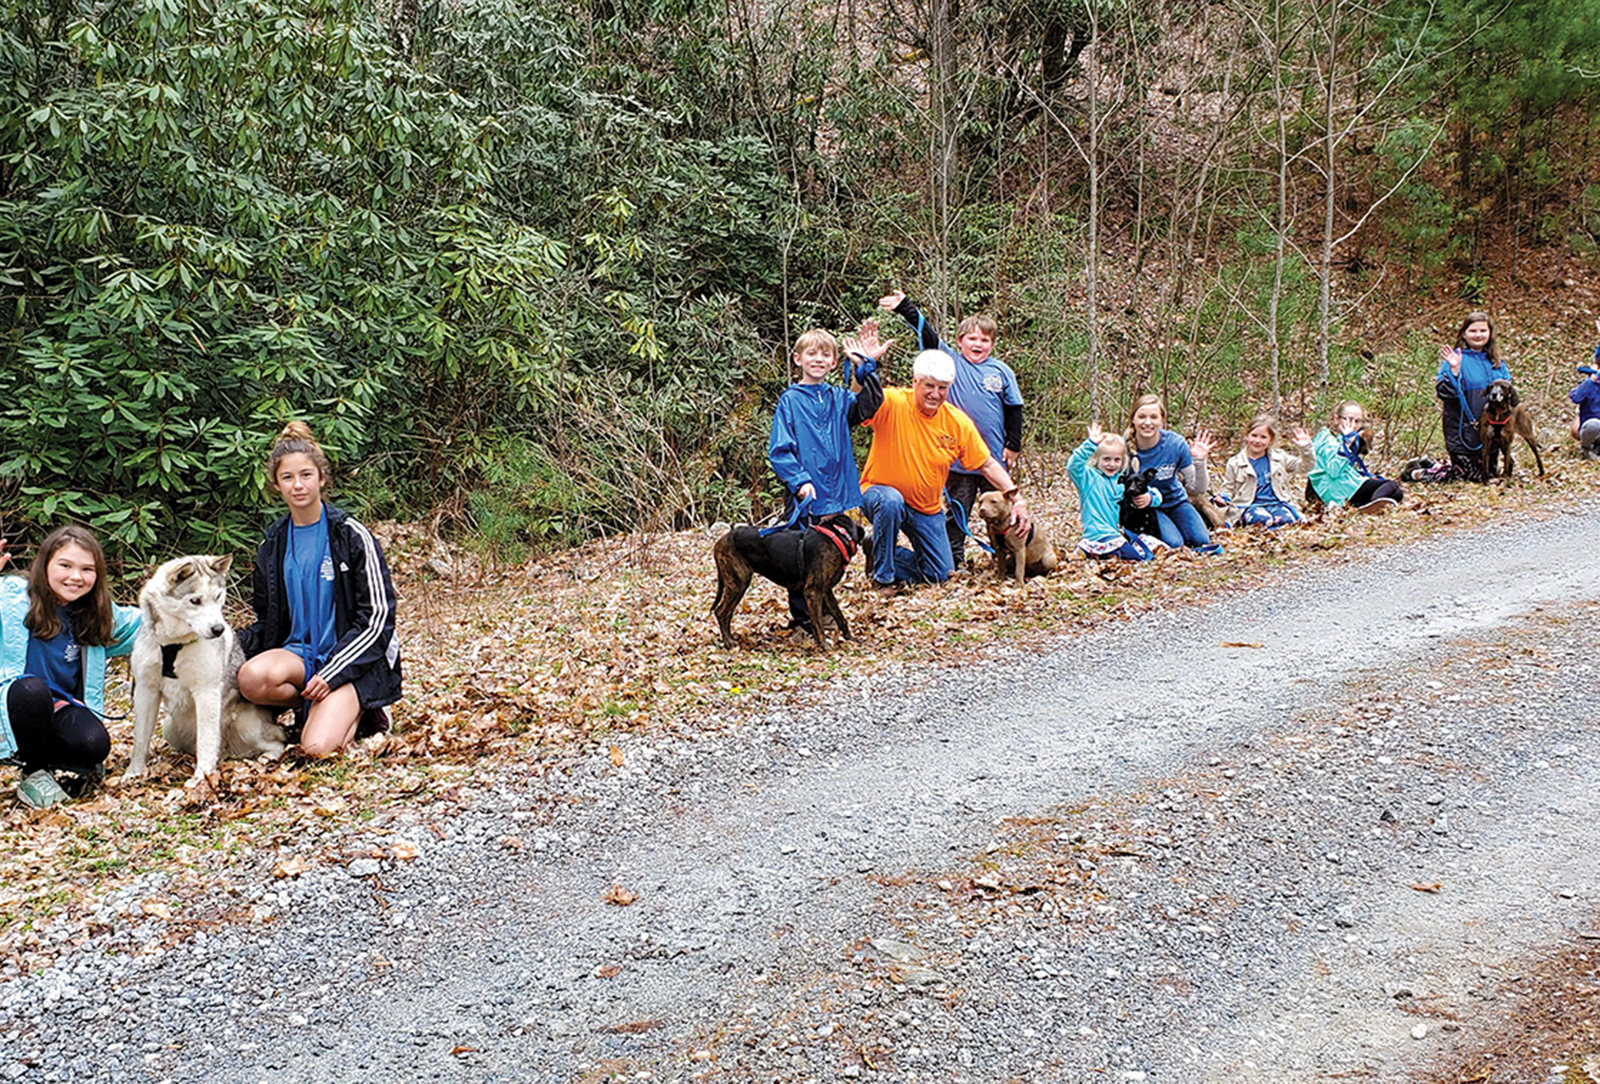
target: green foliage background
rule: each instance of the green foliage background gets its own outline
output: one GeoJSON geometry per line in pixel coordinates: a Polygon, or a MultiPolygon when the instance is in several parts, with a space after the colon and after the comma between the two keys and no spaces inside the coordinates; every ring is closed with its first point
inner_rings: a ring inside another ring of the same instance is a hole
{"type": "MultiPolygon", "coordinates": [[[[1152,2],[970,4],[951,29],[957,50],[953,221],[933,216],[924,9],[768,5],[477,0],[389,10],[347,0],[6,0],[0,28],[0,502],[14,538],[74,517],[129,553],[247,548],[270,510],[261,469],[268,438],[289,418],[307,419],[340,466],[340,499],[373,516],[429,514],[509,555],[618,530],[766,513],[774,496],[763,458],[770,405],[787,378],[786,343],[807,326],[851,327],[891,284],[911,289],[945,325],[977,308],[994,312],[1030,400],[1031,440],[1062,445],[1079,432],[1087,405],[1085,46],[1100,66],[1101,251],[1123,268],[1097,330],[1106,402],[1158,389],[1178,419],[1242,420],[1262,403],[1261,352],[1275,230],[1258,119],[1270,64],[1289,74],[1280,107],[1294,114],[1296,234],[1309,247],[1319,192],[1313,42],[1284,33],[1272,51],[1246,47],[1242,20],[1152,2]],[[1170,85],[1176,105],[1156,123],[1151,88],[1170,85]]],[[[1596,197],[1582,180],[1590,137],[1600,5],[1474,4],[1445,16],[1410,0],[1345,12],[1331,0],[1292,11],[1339,27],[1350,80],[1334,88],[1340,102],[1370,97],[1403,122],[1366,128],[1340,148],[1346,203],[1388,201],[1349,245],[1357,290],[1382,252],[1404,259],[1416,287],[1450,275],[1481,295],[1490,226],[1594,252],[1596,197]],[[1406,44],[1426,40],[1428,63],[1407,61],[1406,44]]],[[[1398,411],[1430,408],[1415,344],[1370,361],[1336,348],[1332,387],[1315,385],[1317,267],[1301,258],[1286,266],[1278,315],[1289,410],[1313,417],[1326,401],[1396,373],[1386,401],[1398,411]]]]}

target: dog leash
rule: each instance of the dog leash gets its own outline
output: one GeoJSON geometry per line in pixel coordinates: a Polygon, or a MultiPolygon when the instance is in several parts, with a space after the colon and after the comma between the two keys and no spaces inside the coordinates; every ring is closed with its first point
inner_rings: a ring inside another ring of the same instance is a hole
{"type": "Polygon", "coordinates": [[[950,494],[947,487],[944,491],[944,496],[953,519],[959,527],[963,535],[974,543],[981,549],[992,556],[996,552],[992,547],[972,534],[968,527],[965,509],[950,494]]]}
{"type": "Polygon", "coordinates": [[[772,534],[795,528],[805,514],[805,509],[813,503],[814,498],[808,498],[796,502],[792,511],[787,520],[781,524],[759,530],[759,537],[766,537],[772,534]]]}
{"type": "Polygon", "coordinates": [[[876,372],[878,364],[876,360],[860,353],[848,353],[845,355],[844,386],[847,390],[851,383],[871,375],[876,372]],[[860,362],[859,367],[853,363],[857,358],[860,362]]]}

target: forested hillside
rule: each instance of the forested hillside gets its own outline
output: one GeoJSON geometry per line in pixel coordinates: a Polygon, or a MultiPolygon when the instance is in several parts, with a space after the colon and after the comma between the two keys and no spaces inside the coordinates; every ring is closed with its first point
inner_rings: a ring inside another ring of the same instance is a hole
{"type": "MultiPolygon", "coordinates": [[[[945,326],[965,312],[991,311],[1024,386],[1034,446],[1059,446],[1145,389],[1165,393],[1176,417],[1228,428],[1275,399],[1296,419],[1356,389],[1409,451],[1428,437],[1434,343],[1397,333],[1375,345],[1350,334],[1372,305],[1414,313],[1441,295],[1492,305],[1532,253],[1555,254],[1592,268],[1600,235],[1600,187],[1588,178],[1600,60],[1600,2],[1269,0],[1251,5],[1050,0],[843,4],[476,0],[431,5],[219,0],[8,0],[0,30],[0,285],[5,334],[0,380],[0,505],[13,538],[69,516],[91,523],[125,552],[237,548],[254,541],[265,506],[260,466],[268,437],[289,417],[305,417],[334,449],[343,499],[372,516],[424,516],[510,552],[627,528],[768,512],[766,425],[793,337],[808,326],[852,327],[890,285],[906,288],[945,326]]],[[[1564,368],[1581,355],[1578,343],[1543,360],[1564,368]]]]}

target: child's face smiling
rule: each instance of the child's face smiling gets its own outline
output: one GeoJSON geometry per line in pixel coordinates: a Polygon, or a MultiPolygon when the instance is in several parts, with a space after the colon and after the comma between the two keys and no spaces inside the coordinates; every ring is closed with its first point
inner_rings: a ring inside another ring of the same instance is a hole
{"type": "Polygon", "coordinates": [[[1120,473],[1123,469],[1125,456],[1123,452],[1119,451],[1109,450],[1102,452],[1098,460],[1099,469],[1107,476],[1111,477],[1120,473]]]}
{"type": "Polygon", "coordinates": [[[1463,331],[1462,336],[1468,347],[1472,349],[1481,351],[1488,342],[1492,333],[1490,325],[1487,321],[1473,321],[1463,331]]]}
{"type": "Polygon", "coordinates": [[[994,340],[980,328],[974,328],[958,338],[958,345],[962,355],[969,363],[978,364],[987,359],[991,352],[994,340]]]}
{"type": "Polygon", "coordinates": [[[60,547],[51,557],[46,570],[47,582],[51,591],[62,604],[69,604],[87,595],[93,588],[97,579],[97,568],[93,555],[83,547],[70,542],[60,547]]]}
{"type": "Polygon", "coordinates": [[[827,345],[815,344],[807,347],[795,355],[795,361],[802,375],[802,382],[810,384],[821,383],[837,364],[837,356],[827,345]]]}
{"type": "Polygon", "coordinates": [[[1245,437],[1245,445],[1249,458],[1256,459],[1265,455],[1272,442],[1272,432],[1263,426],[1250,430],[1245,437]]]}

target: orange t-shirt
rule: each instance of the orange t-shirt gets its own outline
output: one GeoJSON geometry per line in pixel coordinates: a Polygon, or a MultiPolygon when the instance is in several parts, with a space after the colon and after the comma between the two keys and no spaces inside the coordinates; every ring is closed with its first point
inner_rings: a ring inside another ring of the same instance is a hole
{"type": "Polygon", "coordinates": [[[873,485],[887,485],[899,491],[911,508],[922,514],[938,514],[951,464],[958,459],[967,470],[976,470],[992,456],[972,420],[946,401],[930,419],[916,407],[911,387],[885,388],[883,402],[872,418],[865,423],[876,431],[862,473],[862,492],[873,485]]]}

